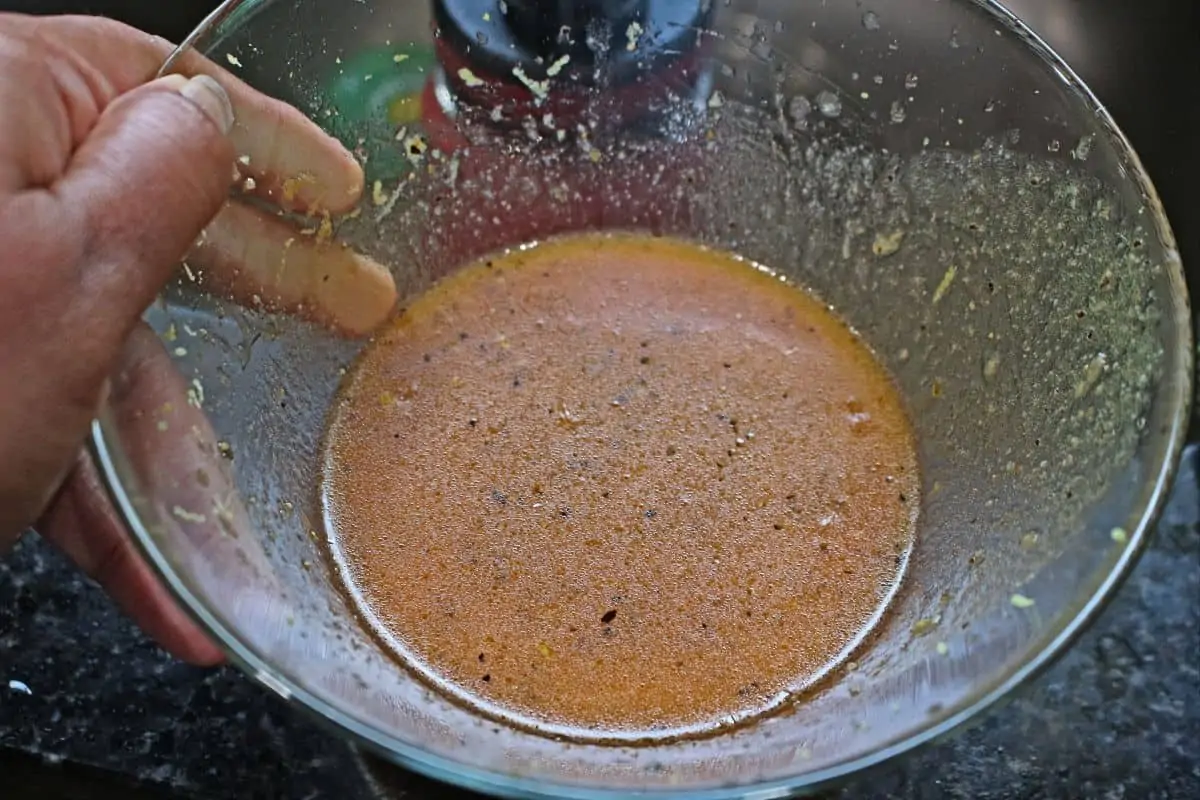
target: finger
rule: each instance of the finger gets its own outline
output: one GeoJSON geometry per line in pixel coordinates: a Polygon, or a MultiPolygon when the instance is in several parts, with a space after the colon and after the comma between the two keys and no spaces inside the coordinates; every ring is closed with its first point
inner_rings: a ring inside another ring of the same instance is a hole
{"type": "Polygon", "coordinates": [[[268,97],[192,50],[187,52],[175,66],[175,72],[186,75],[206,74],[213,77],[227,88],[234,103],[237,119],[232,135],[239,153],[238,168],[243,175],[255,179],[253,193],[288,211],[340,214],[348,212],[356,206],[364,190],[363,168],[342,145],[296,108],[268,97]]]}
{"type": "Polygon", "coordinates": [[[220,443],[198,401],[175,368],[157,336],[146,325],[138,325],[126,344],[119,369],[114,373],[109,403],[111,428],[118,433],[123,457],[138,481],[137,487],[157,532],[171,542],[198,580],[236,587],[260,586],[273,581],[269,563],[260,546],[232,475],[232,450],[220,443]]]}
{"type": "MultiPolygon", "coordinates": [[[[355,206],[363,191],[363,170],[345,148],[297,109],[263,94],[194,51],[188,51],[176,65],[175,71],[188,76],[203,74],[214,78],[226,89],[232,101],[237,122],[231,135],[241,160],[240,171],[256,180],[255,192],[290,211],[345,213],[355,206]]],[[[95,82],[107,93],[110,100],[152,79],[175,48],[171,43],[116,22],[92,17],[62,16],[30,22],[46,30],[45,37],[82,64],[103,65],[102,73],[95,82]]]]}
{"type": "MultiPolygon", "coordinates": [[[[126,471],[137,476],[128,494],[142,524],[170,563],[184,565],[179,572],[199,600],[220,620],[233,621],[261,653],[291,658],[306,641],[293,635],[297,609],[275,567],[262,548],[262,542],[236,490],[233,475],[234,453],[218,442],[203,411],[188,399],[184,379],[175,369],[159,338],[144,324],[131,333],[120,368],[113,377],[105,429],[117,434],[126,471]]],[[[188,628],[172,627],[177,620],[162,608],[153,614],[130,606],[129,611],[177,653],[204,664],[208,656],[196,650],[188,628]],[[157,626],[158,616],[171,623],[157,626]],[[189,634],[181,644],[180,635],[189,634]]],[[[145,594],[141,602],[159,604],[160,596],[145,594]]],[[[110,589],[121,599],[119,588],[110,589]]]]}
{"type": "Polygon", "coordinates": [[[175,76],[161,79],[123,96],[107,107],[90,135],[75,153],[64,176],[50,190],[61,212],[56,218],[82,232],[82,252],[65,268],[76,273],[72,282],[78,286],[79,307],[71,310],[100,328],[99,337],[115,353],[136,320],[172,274],[180,257],[221,207],[231,182],[232,146],[226,135],[233,121],[227,95],[213,80],[204,76],[190,80],[175,76]]]}
{"type": "Polygon", "coordinates": [[[178,606],[142,559],[129,539],[121,522],[105,495],[90,457],[81,453],[70,476],[38,526],[39,533],[59,548],[86,573],[94,579],[118,605],[148,635],[174,656],[197,665],[212,666],[224,662],[224,654],[178,606]]]}
{"type": "Polygon", "coordinates": [[[246,306],[293,313],[354,336],[369,333],[387,318],[395,304],[398,293],[391,273],[384,266],[330,239],[330,233],[319,229],[305,235],[276,217],[233,202],[221,212],[189,256],[189,265],[197,268],[205,289],[246,306]]]}

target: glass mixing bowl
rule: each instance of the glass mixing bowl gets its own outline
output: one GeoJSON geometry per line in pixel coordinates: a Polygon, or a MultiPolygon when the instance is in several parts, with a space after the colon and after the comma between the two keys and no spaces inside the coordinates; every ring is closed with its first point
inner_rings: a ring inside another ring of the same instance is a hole
{"type": "MultiPolygon", "coordinates": [[[[504,72],[503,47],[492,61],[462,62],[503,39],[505,14],[539,13],[536,2],[459,2],[480,18],[433,18],[429,0],[244,0],[224,4],[187,43],[262,91],[294,104],[353,148],[365,165],[368,187],[358,212],[330,222],[338,237],[390,267],[405,298],[480,253],[579,228],[641,229],[719,246],[770,266],[821,296],[859,331],[893,373],[907,400],[918,437],[924,488],[916,548],[893,609],[852,663],[779,713],[711,738],[631,746],[557,740],[497,724],[430,689],[391,659],[362,627],[327,566],[317,493],[323,420],[344,371],[364,342],[213,294],[190,268],[147,314],[181,371],[176,393],[190,401],[169,424],[153,415],[159,396],[138,409],[106,406],[95,425],[94,449],[117,504],[149,559],[183,603],[248,674],[387,760],[465,787],[513,796],[612,797],[635,793],[770,797],[816,788],[911,749],[962,724],[1048,664],[1101,608],[1141,552],[1179,456],[1191,394],[1191,323],[1181,264],[1154,189],[1121,131],[1068,67],[1000,4],[979,0],[649,2],[645,26],[592,31],[614,66],[599,83],[544,60],[521,77],[504,72]],[[482,77],[462,63],[490,65],[496,74],[482,77]]],[[[608,3],[622,14],[638,3],[608,3]]]]}

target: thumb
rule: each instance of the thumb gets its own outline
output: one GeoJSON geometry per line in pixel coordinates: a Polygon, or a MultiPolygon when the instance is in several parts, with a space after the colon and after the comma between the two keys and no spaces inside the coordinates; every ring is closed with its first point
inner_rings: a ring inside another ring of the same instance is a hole
{"type": "Polygon", "coordinates": [[[84,235],[81,270],[77,275],[81,298],[87,298],[96,318],[108,321],[120,330],[104,331],[121,340],[168,279],[180,259],[224,203],[233,178],[234,147],[227,137],[234,121],[232,105],[222,86],[209,76],[186,77],[175,75],[158,79],[117,99],[105,109],[52,191],[84,235]]]}

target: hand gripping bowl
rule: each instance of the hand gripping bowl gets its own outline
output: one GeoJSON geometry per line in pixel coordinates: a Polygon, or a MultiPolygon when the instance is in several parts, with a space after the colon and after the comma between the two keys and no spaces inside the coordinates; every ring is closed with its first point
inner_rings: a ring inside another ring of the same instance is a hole
{"type": "Polygon", "coordinates": [[[561,232],[590,228],[644,229],[719,246],[778,269],[829,302],[857,329],[897,378],[916,428],[924,487],[916,549],[891,612],[853,663],[779,713],[713,737],[636,746],[564,741],[506,727],[451,702],[395,664],[364,629],[325,566],[317,492],[323,419],[343,371],[363,344],[295,319],[236,306],[206,292],[203,276],[183,275],[146,317],[172,350],[191,400],[192,423],[170,427],[106,407],[95,426],[94,448],[113,496],[148,557],[183,603],[248,674],[385,759],[451,783],[508,796],[613,797],[639,793],[707,797],[771,797],[814,789],[911,749],[953,729],[1021,684],[1063,650],[1101,608],[1140,554],[1180,453],[1191,394],[1191,323],[1181,264],[1153,187],[1120,130],[1065,64],[1000,5],[986,0],[797,3],[783,0],[607,4],[648,24],[597,33],[613,42],[608,77],[589,87],[586,75],[510,74],[503,45],[505,12],[533,18],[555,4],[405,0],[244,0],[224,4],[187,42],[265,93],[290,101],[349,145],[365,163],[367,187],[360,212],[335,221],[338,237],[392,268],[402,297],[411,297],[472,256],[561,232]]]}

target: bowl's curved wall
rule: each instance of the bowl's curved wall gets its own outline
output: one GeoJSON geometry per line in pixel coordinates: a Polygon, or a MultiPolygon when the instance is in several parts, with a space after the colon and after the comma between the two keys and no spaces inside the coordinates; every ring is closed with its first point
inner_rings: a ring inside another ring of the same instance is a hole
{"type": "Polygon", "coordinates": [[[919,433],[925,485],[918,548],[894,612],[854,667],[783,714],[718,738],[638,749],[564,743],[503,728],[452,705],[395,666],[360,628],[324,567],[315,487],[324,412],[356,345],[297,322],[232,307],[183,278],[148,316],[161,333],[190,337],[177,365],[203,388],[203,410],[168,462],[161,457],[163,430],[107,413],[98,426],[97,449],[131,525],[174,588],[264,682],[361,736],[389,755],[443,778],[502,791],[584,795],[605,790],[741,791],[750,785],[801,786],[833,777],[943,730],[1011,686],[1063,645],[1135,559],[1181,443],[1190,393],[1191,329],[1179,258],[1150,184],[1117,129],[1066,69],[1001,12],[970,3],[891,3],[868,16],[857,3],[724,2],[709,32],[705,96],[669,95],[647,131],[595,129],[584,148],[575,136],[486,135],[469,122],[388,121],[395,100],[418,95],[432,64],[425,2],[381,1],[353,3],[252,1],[200,44],[218,61],[235,54],[241,78],[300,107],[362,152],[385,200],[338,224],[340,236],[391,266],[405,292],[414,293],[476,253],[579,227],[647,228],[725,247],[780,270],[825,298],[858,329],[898,377],[919,433]],[[197,464],[217,464],[231,491],[220,495],[194,481],[197,464]],[[434,146],[396,158],[399,127],[434,146]],[[452,147],[446,131],[465,133],[471,145],[452,147]],[[195,520],[216,498],[225,513],[195,520]]]}

